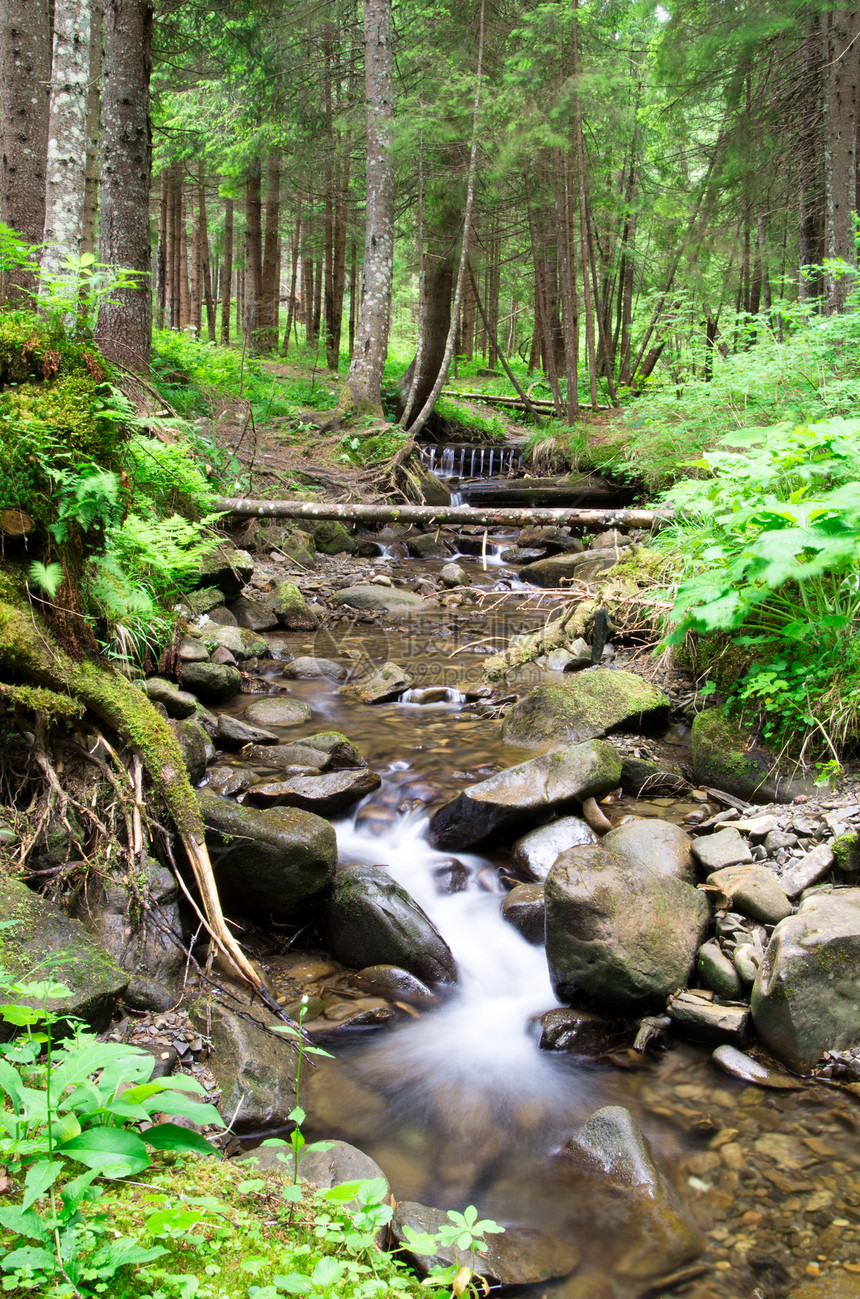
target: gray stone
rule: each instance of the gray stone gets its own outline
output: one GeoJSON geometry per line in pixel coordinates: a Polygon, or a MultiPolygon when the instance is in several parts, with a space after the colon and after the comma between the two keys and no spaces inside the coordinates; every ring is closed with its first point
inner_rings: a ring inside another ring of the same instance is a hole
{"type": "Polygon", "coordinates": [[[233,666],[238,666],[238,661],[231,651],[224,646],[218,645],[211,656],[211,662],[217,664],[227,664],[233,666]]]}
{"type": "Polygon", "coordinates": [[[780,771],[776,756],[769,750],[757,744],[751,744],[749,732],[732,719],[725,717],[721,708],[712,707],[704,710],[693,719],[691,736],[694,778],[698,784],[718,789],[743,799],[759,802],[789,802],[798,795],[817,794],[814,777],[780,771]]]}
{"type": "Polygon", "coordinates": [[[416,610],[426,608],[426,603],[423,597],[410,591],[399,588],[387,588],[368,583],[360,583],[351,587],[337,591],[331,596],[331,603],[336,607],[349,607],[354,609],[376,611],[394,615],[407,615],[416,610]]]}
{"type": "Polygon", "coordinates": [[[280,583],[273,601],[273,607],[279,626],[289,631],[301,631],[316,630],[319,621],[315,613],[311,610],[299,588],[292,582],[280,583]]]}
{"type": "Polygon", "coordinates": [[[637,797],[651,797],[669,794],[686,793],[690,788],[689,783],[683,775],[680,765],[624,756],[621,778],[621,786],[624,793],[637,797]]]}
{"type": "Polygon", "coordinates": [[[846,889],[813,894],[802,901],[796,913],[781,921],[775,929],[753,987],[751,1001],[757,1035],[772,1054],[797,1071],[806,1071],[826,1052],[856,1045],[860,1040],[860,889],[846,889]]]}
{"type": "Polygon", "coordinates": [[[279,695],[257,700],[246,709],[244,716],[249,722],[267,728],[271,726],[288,727],[299,725],[309,720],[312,715],[312,710],[304,701],[285,695],[279,695]]]}
{"type": "Polygon", "coordinates": [[[194,784],[203,778],[208,763],[215,760],[216,752],[210,738],[199,723],[188,718],[181,720],[174,720],[169,723],[178,741],[190,779],[194,784]]]}
{"type": "MultiPolygon", "coordinates": [[[[0,960],[6,977],[13,983],[46,976],[47,960],[54,962],[50,977],[69,988],[69,993],[46,1000],[15,997],[19,1004],[46,1009],[55,1014],[80,1018],[96,1030],[105,1030],[130,977],[78,920],[68,918],[53,904],[15,878],[0,872],[0,916],[15,923],[0,933],[0,960]]],[[[0,1020],[0,1038],[9,1037],[12,1027],[0,1020]]]]}
{"type": "Polygon", "coordinates": [[[546,655],[544,665],[547,671],[556,671],[563,672],[572,664],[577,662],[576,658],[568,649],[560,648],[552,651],[546,655]]]}
{"type": "Polygon", "coordinates": [[[398,965],[427,984],[456,982],[456,966],[450,950],[433,924],[416,902],[381,866],[352,865],[340,870],[336,875],[325,915],[325,925],[331,950],[338,961],[359,970],[371,965],[398,965]]]}
{"type": "Polygon", "coordinates": [[[655,1162],[648,1142],[632,1115],[625,1107],[608,1106],[596,1111],[561,1147],[560,1155],[584,1168],[608,1178],[613,1185],[620,1188],[643,1187],[653,1193],[662,1185],[663,1178],[655,1162]]]}
{"type": "Polygon", "coordinates": [[[279,920],[291,919],[311,903],[316,904],[333,877],[337,855],[335,832],[326,821],[306,811],[284,807],[266,810],[255,810],[221,798],[203,788],[198,795],[215,877],[225,905],[232,906],[241,913],[279,920]]]}
{"type": "Polygon", "coordinates": [[[218,626],[207,624],[202,629],[204,639],[230,652],[238,662],[248,659],[268,656],[268,643],[262,638],[244,627],[218,626]]]}
{"type": "Polygon", "coordinates": [[[736,864],[753,862],[752,854],[747,843],[737,830],[728,829],[698,838],[693,842],[692,851],[698,863],[710,873],[736,864]]]}
{"type": "Polygon", "coordinates": [[[483,781],[468,787],[455,799],[437,811],[431,820],[430,831],[431,842],[438,847],[457,850],[475,845],[503,832],[508,833],[556,810],[566,810],[573,802],[604,794],[616,786],[622,763],[615,750],[600,740],[556,750],[505,770],[483,781]]]}
{"type": "Polygon", "coordinates": [[[423,982],[408,971],[398,966],[384,964],[367,967],[353,977],[352,982],[359,989],[395,1002],[403,1002],[409,1005],[421,1008],[431,1008],[439,1004],[439,998],[423,982]]]}
{"type": "Polygon", "coordinates": [[[631,1027],[620,1021],[607,1019],[592,1012],[568,1008],[554,1008],[540,1017],[541,1033],[539,1045],[541,1050],[568,1052],[580,1057],[594,1059],[630,1046],[632,1039],[631,1027]]]}
{"type": "Polygon", "coordinates": [[[142,683],[144,691],[150,700],[162,704],[169,718],[182,719],[194,716],[197,705],[197,699],[193,694],[181,690],[171,683],[161,678],[148,678],[142,683]]]}
{"type": "Polygon", "coordinates": [[[223,797],[239,794],[245,791],[251,782],[252,776],[248,771],[229,766],[215,766],[209,768],[206,776],[205,787],[213,793],[223,797]]]}
{"type": "Polygon", "coordinates": [[[717,870],[708,876],[707,883],[719,889],[731,899],[731,907],[742,914],[766,924],[776,924],[791,913],[793,907],[780,883],[767,867],[759,865],[743,865],[717,870]]]}
{"type": "Polygon", "coordinates": [[[241,675],[235,667],[219,664],[197,662],[183,664],[182,673],[182,682],[206,703],[218,704],[226,702],[237,694],[241,687],[241,675]]]}
{"type": "Polygon", "coordinates": [[[803,1085],[793,1078],[761,1063],[730,1045],[718,1046],[712,1054],[711,1063],[723,1072],[752,1084],[781,1090],[800,1090],[803,1085]]]}
{"type": "Polygon", "coordinates": [[[661,1009],[669,995],[686,984],[697,951],[706,936],[710,915],[707,898],[692,885],[659,875],[606,849],[602,843],[573,848],[559,856],[545,883],[547,955],[553,989],[561,1001],[587,1001],[597,1009],[613,1015],[633,1015],[661,1009]]]}
{"type": "Polygon", "coordinates": [[[396,698],[412,686],[412,677],[398,664],[388,661],[368,676],[353,682],[344,688],[345,693],[362,703],[371,704],[389,701],[396,698]]]}
{"type": "Polygon", "coordinates": [[[319,520],[310,524],[317,551],[329,555],[344,553],[354,554],[358,548],[357,544],[344,525],[336,520],[319,520]]]}
{"type": "Polygon", "coordinates": [[[347,671],[343,666],[329,659],[318,657],[302,656],[294,659],[283,668],[282,675],[285,679],[313,679],[324,678],[336,681],[342,681],[347,677],[347,671]]]}
{"type": "Polygon", "coordinates": [[[206,622],[206,626],[210,629],[221,626],[228,628],[238,628],[238,623],[236,617],[225,605],[218,605],[208,611],[206,622]]]}
{"type": "Polygon", "coordinates": [[[213,998],[195,1003],[190,1007],[191,1018],[200,1033],[211,1040],[211,1052],[207,1064],[221,1091],[220,1112],[237,1132],[256,1132],[285,1126],[288,1115],[295,1105],[296,1072],[298,1056],[291,1038],[269,1031],[283,1023],[279,1019],[259,1013],[259,1003],[243,1006],[241,1016],[213,998]]]}
{"type": "Polygon", "coordinates": [[[793,859],[786,870],[782,872],[779,878],[779,884],[787,896],[792,899],[799,897],[802,892],[823,878],[833,866],[835,859],[834,852],[829,844],[822,843],[804,856],[793,859]]]}
{"type": "MultiPolygon", "coordinates": [[[[75,916],[83,922],[122,969],[132,973],[145,974],[152,994],[170,997],[168,1008],[177,1002],[176,979],[185,965],[185,954],[181,945],[182,925],[178,904],[178,885],[174,875],[155,861],[144,856],[132,877],[123,869],[92,876],[76,895],[73,903],[75,916]]],[[[65,981],[65,973],[61,971],[61,981],[65,981]]]]}
{"type": "MultiPolygon", "coordinates": [[[[579,1252],[573,1243],[558,1233],[548,1234],[531,1227],[508,1226],[503,1234],[486,1236],[487,1249],[477,1257],[477,1270],[489,1283],[498,1286],[519,1286],[539,1284],[555,1277],[564,1277],[576,1267],[579,1261],[579,1252]]],[[[451,1226],[445,1211],[411,1201],[401,1201],[396,1206],[391,1225],[392,1234],[397,1244],[405,1248],[420,1274],[425,1274],[435,1265],[472,1267],[473,1259],[470,1251],[459,1250],[455,1245],[438,1247],[433,1255],[418,1255],[409,1250],[406,1227],[413,1232],[434,1235],[444,1226],[451,1226]]]]}
{"type": "Polygon", "coordinates": [[[218,719],[217,739],[223,747],[232,749],[241,747],[246,744],[269,745],[276,745],[279,737],[275,733],[268,731],[261,727],[251,725],[244,721],[226,714],[221,714],[218,719]]]}
{"type": "Polygon", "coordinates": [[[649,682],[632,673],[604,668],[594,668],[571,677],[562,685],[539,686],[509,709],[502,722],[502,734],[505,741],[525,747],[545,749],[601,737],[617,728],[638,729],[652,725],[668,716],[669,699],[649,682]]]}
{"type": "Polygon", "coordinates": [[[203,642],[195,637],[186,635],[181,640],[178,651],[179,661],[188,662],[197,662],[208,661],[209,653],[203,642]]]}
{"type": "Polygon", "coordinates": [[[235,616],[239,627],[248,629],[257,633],[271,630],[278,626],[278,620],[271,600],[250,598],[245,596],[240,596],[231,604],[231,610],[235,616]]]}
{"type": "Polygon", "coordinates": [[[406,544],[409,553],[412,557],[421,559],[440,558],[447,558],[451,553],[450,547],[443,541],[438,540],[435,533],[428,533],[407,538],[406,544]]]}
{"type": "Polygon", "coordinates": [[[246,745],[241,752],[242,759],[257,766],[264,766],[284,770],[298,767],[320,771],[326,768],[329,762],[328,754],[313,748],[305,742],[297,742],[292,744],[278,744],[270,746],[246,745]]]}
{"type": "Polygon", "coordinates": [[[505,919],[515,927],[528,942],[534,945],[543,944],[545,937],[545,908],[543,883],[528,883],[515,886],[506,897],[502,906],[502,913],[505,919]]]}
{"type": "Polygon", "coordinates": [[[212,552],[200,561],[199,574],[199,586],[204,587],[210,586],[218,588],[227,599],[235,598],[253,574],[253,560],[248,552],[237,548],[227,541],[221,541],[212,552]]]}
{"type": "Polygon", "coordinates": [[[634,818],[608,832],[602,840],[603,847],[622,856],[632,864],[642,866],[658,875],[693,883],[695,875],[692,853],[692,842],[688,834],[680,827],[670,822],[657,819],[634,818]]]}
{"type": "Polygon", "coordinates": [[[514,843],[511,853],[511,862],[515,868],[535,880],[544,881],[560,852],[580,844],[598,842],[598,835],[579,817],[571,816],[559,819],[529,832],[514,843]]]}
{"type": "Polygon", "coordinates": [[[440,579],[445,587],[452,588],[471,585],[468,573],[458,564],[454,563],[449,563],[444,565],[440,571],[440,579]]]}
{"type": "Polygon", "coordinates": [[[724,1043],[742,1045],[749,1041],[751,1034],[751,1015],[748,1007],[741,1003],[726,1003],[710,999],[706,995],[690,990],[685,990],[669,998],[666,1009],[677,1032],[694,1040],[709,1043],[724,1043]]]}
{"type": "Polygon", "coordinates": [[[565,553],[552,556],[527,565],[522,575],[523,579],[541,588],[552,588],[565,586],[572,578],[583,577],[590,578],[597,571],[602,571],[616,563],[619,557],[614,549],[607,548],[601,551],[593,550],[576,553],[565,553]]]}
{"type": "Polygon", "coordinates": [[[715,940],[709,940],[699,949],[696,965],[698,977],[705,988],[728,1000],[736,1000],[743,995],[743,983],[732,959],[724,953],[715,940]]]}
{"type": "Polygon", "coordinates": [[[771,855],[781,849],[788,849],[796,846],[798,842],[798,838],[795,834],[777,829],[776,829],[765,835],[764,844],[767,853],[771,855]]]}
{"type": "Polygon", "coordinates": [[[739,942],[732,952],[732,963],[744,987],[751,987],[754,982],[761,964],[762,956],[753,944],[739,942]]]}
{"type": "Polygon", "coordinates": [[[282,806],[303,808],[326,817],[335,816],[381,785],[381,777],[369,768],[316,775],[293,776],[286,780],[266,781],[249,787],[245,796],[247,802],[262,808],[282,806]]]}

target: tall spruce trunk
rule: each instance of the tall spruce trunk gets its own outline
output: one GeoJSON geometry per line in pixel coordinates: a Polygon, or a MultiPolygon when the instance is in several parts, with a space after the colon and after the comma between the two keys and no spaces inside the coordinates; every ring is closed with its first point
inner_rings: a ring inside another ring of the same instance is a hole
{"type": "Polygon", "coordinates": [[[90,254],[95,253],[99,205],[99,126],[101,97],[100,90],[101,80],[103,7],[102,0],[92,0],[91,10],[89,66],[89,83],[87,95],[86,162],[81,253],[90,254]]]}
{"type": "Polygon", "coordinates": [[[296,216],[290,251],[291,255],[290,283],[288,300],[287,319],[281,350],[282,355],[287,355],[289,348],[290,338],[297,316],[297,305],[299,257],[302,216],[302,199],[301,190],[299,188],[296,199],[297,205],[296,216]]]}
{"type": "Polygon", "coordinates": [[[244,341],[249,352],[254,353],[258,351],[262,324],[261,314],[262,306],[262,225],[261,202],[261,170],[259,161],[254,160],[249,165],[245,187],[245,203],[246,217],[245,240],[244,341]]]}
{"type": "MultiPolygon", "coordinates": [[[[0,178],[0,220],[11,227],[27,242],[36,245],[42,241],[45,218],[45,192],[51,70],[51,33],[48,0],[2,0],[0,7],[0,86],[2,93],[0,112],[0,152],[2,159],[0,178]]],[[[3,300],[27,302],[36,285],[35,277],[28,271],[19,269],[7,273],[2,287],[3,300]]]]}
{"type": "MultiPolygon", "coordinates": [[[[860,40],[857,35],[860,12],[857,8],[837,8],[825,17],[826,54],[824,104],[824,144],[826,216],[826,253],[828,259],[840,259],[854,268],[857,264],[854,231],[853,212],[856,200],[856,175],[858,96],[858,70],[860,66],[860,40]]],[[[826,308],[832,313],[844,311],[854,276],[840,275],[830,272],[825,277],[826,308]]]]}
{"type": "Polygon", "coordinates": [[[220,337],[223,344],[229,344],[230,338],[230,313],[233,270],[234,208],[232,198],[226,198],[224,212],[224,260],[222,272],[221,315],[220,337]]]}
{"type": "Polygon", "coordinates": [[[387,349],[390,324],[394,242],[394,179],[390,153],[394,109],[392,27],[392,0],[364,0],[366,123],[366,185],[365,236],[361,302],[352,357],[346,381],[340,395],[339,404],[342,408],[381,415],[381,380],[387,349]]]}
{"type": "MultiPolygon", "coordinates": [[[[79,257],[82,243],[87,151],[87,103],[89,76],[91,16],[89,0],[54,0],[54,30],[46,172],[44,244],[41,260],[43,276],[57,276],[62,272],[65,259],[79,257]]],[[[40,283],[40,297],[49,290],[44,278],[40,283]]]]}
{"type": "Polygon", "coordinates": [[[202,299],[205,310],[208,341],[213,344],[216,340],[216,330],[214,292],[211,270],[205,183],[203,164],[202,159],[199,164],[198,177],[199,244],[200,250],[200,277],[202,288],[202,299]]]}
{"type": "Polygon", "coordinates": [[[159,216],[156,255],[156,296],[155,327],[162,330],[165,326],[168,280],[167,271],[168,267],[169,221],[169,173],[165,170],[161,175],[159,185],[159,216]]]}
{"type": "Polygon", "coordinates": [[[260,323],[258,345],[260,351],[275,351],[278,343],[280,282],[279,267],[279,238],[281,162],[279,153],[274,152],[269,155],[266,172],[265,217],[265,232],[263,248],[260,323]]]}

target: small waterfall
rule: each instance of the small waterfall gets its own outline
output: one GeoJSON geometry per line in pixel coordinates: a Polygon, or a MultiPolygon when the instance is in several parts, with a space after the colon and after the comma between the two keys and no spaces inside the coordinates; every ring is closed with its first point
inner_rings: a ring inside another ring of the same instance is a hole
{"type": "Polygon", "coordinates": [[[439,477],[483,478],[513,472],[521,466],[523,451],[519,448],[490,448],[460,445],[452,445],[441,447],[425,445],[419,449],[422,462],[439,477]]]}

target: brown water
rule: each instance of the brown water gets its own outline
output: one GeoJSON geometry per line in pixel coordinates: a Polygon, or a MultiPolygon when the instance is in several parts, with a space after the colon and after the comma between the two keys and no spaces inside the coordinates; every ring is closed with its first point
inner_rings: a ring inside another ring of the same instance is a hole
{"type": "MultiPolygon", "coordinates": [[[[449,897],[437,894],[432,872],[448,855],[432,850],[425,838],[427,810],[468,783],[532,755],[503,743],[497,720],[474,713],[481,659],[514,633],[543,623],[548,606],[524,608],[521,593],[489,597],[487,611],[428,612],[395,631],[348,619],[323,632],[291,637],[293,654],[317,653],[355,669],[392,659],[410,672],[418,686],[442,686],[459,693],[444,703],[359,705],[328,680],[283,683],[314,710],[310,723],[283,731],[285,741],[326,728],[344,731],[383,777],[383,787],[337,826],[342,860],[384,864],[428,912],[454,951],[460,971],[459,988],[438,1010],[341,1041],[315,1070],[309,1089],[310,1133],[348,1139],[378,1160],[398,1197],[458,1209],[471,1202],[503,1223],[536,1226],[577,1247],[582,1263],[569,1279],[536,1287],[533,1293],[587,1299],[678,1293],[705,1299],[773,1299],[819,1273],[860,1280],[860,1154],[856,1097],[818,1084],[796,1092],[767,1092],[727,1078],[710,1068],[707,1050],[686,1044],[641,1058],[623,1050],[601,1063],[538,1050],[533,1019],[554,1005],[542,948],[531,947],[501,917],[497,868],[506,866],[507,853],[457,855],[469,871],[469,889],[449,897]],[[704,1235],[704,1253],[675,1285],[659,1281],[677,1267],[672,1237],[625,1200],[601,1193],[588,1178],[563,1170],[553,1153],[594,1110],[610,1104],[629,1108],[650,1140],[659,1164],[704,1235]]],[[[605,808],[615,820],[630,812],[682,820],[694,803],[619,800],[605,808]]],[[[243,695],[230,706],[238,715],[253,700],[243,695]]],[[[275,665],[265,666],[271,684],[281,684],[275,665]]],[[[504,573],[479,574],[488,587],[504,573]]]]}

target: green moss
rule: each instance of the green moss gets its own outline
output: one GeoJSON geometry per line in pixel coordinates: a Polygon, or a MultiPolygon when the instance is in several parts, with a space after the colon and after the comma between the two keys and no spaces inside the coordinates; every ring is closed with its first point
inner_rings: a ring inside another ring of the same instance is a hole
{"type": "Polygon", "coordinates": [[[856,831],[847,831],[833,840],[830,845],[834,854],[836,868],[845,873],[852,873],[857,871],[860,866],[860,834],[856,831]]]}
{"type": "Polygon", "coordinates": [[[29,711],[42,713],[51,718],[70,718],[82,716],[84,709],[80,702],[42,687],[26,686],[13,686],[0,682],[0,701],[6,702],[10,707],[21,707],[29,711]]]}

